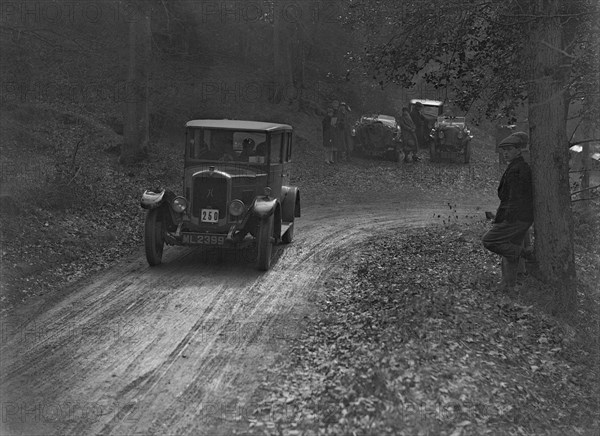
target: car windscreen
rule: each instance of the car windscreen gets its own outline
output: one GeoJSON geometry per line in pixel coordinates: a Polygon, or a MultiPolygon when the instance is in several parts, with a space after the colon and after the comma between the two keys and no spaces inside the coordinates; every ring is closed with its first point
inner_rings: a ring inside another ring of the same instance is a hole
{"type": "Polygon", "coordinates": [[[431,106],[425,105],[424,104],[422,113],[427,116],[436,117],[440,114],[440,106],[431,106]]]}
{"type": "Polygon", "coordinates": [[[391,116],[383,115],[378,115],[377,120],[381,122],[385,125],[394,128],[396,127],[397,123],[395,118],[391,116]]]}
{"type": "Polygon", "coordinates": [[[266,133],[228,130],[193,128],[187,128],[187,154],[191,159],[208,160],[230,160],[250,162],[264,162],[264,157],[266,154],[266,133]]]}

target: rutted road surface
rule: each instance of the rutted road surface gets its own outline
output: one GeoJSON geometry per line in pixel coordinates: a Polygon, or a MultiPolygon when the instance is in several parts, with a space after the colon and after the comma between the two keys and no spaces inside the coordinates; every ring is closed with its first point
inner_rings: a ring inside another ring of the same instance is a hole
{"type": "MultiPolygon", "coordinates": [[[[76,435],[105,434],[120,435],[229,434],[252,414],[251,398],[265,369],[285,350],[286,342],[298,333],[303,317],[312,310],[310,302],[319,291],[333,264],[343,262],[368,237],[384,229],[416,227],[433,222],[439,223],[452,212],[446,202],[411,204],[390,201],[376,204],[313,206],[305,209],[297,224],[294,243],[279,247],[271,270],[263,274],[256,270],[246,254],[227,254],[218,262],[214,254],[181,247],[166,249],[163,266],[149,268],[141,255],[84,283],[82,287],[21,325],[5,324],[2,330],[2,434],[45,435],[76,435]]],[[[475,204],[458,206],[457,213],[463,222],[466,215],[481,215],[482,209],[475,204]]]]}

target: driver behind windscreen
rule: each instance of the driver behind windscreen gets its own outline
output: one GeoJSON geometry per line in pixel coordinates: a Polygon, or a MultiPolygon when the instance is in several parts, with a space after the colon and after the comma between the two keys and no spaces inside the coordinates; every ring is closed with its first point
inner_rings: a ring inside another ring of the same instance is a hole
{"type": "Polygon", "coordinates": [[[215,131],[213,134],[213,143],[215,151],[217,151],[219,156],[217,160],[224,161],[230,161],[234,160],[233,140],[233,136],[231,132],[223,131],[224,132],[215,131]]]}
{"type": "Polygon", "coordinates": [[[249,161],[249,157],[254,155],[254,153],[255,141],[251,138],[245,138],[242,143],[242,151],[238,158],[238,160],[242,161],[247,162],[249,161]]]}

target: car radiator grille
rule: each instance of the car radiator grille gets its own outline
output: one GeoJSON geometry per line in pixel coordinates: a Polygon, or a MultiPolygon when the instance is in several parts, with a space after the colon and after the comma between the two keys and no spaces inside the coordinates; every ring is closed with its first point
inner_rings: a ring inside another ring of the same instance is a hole
{"type": "Polygon", "coordinates": [[[448,146],[455,146],[460,147],[462,140],[458,136],[458,135],[460,131],[459,129],[454,127],[450,127],[443,130],[444,134],[444,138],[442,142],[443,145],[448,146]]]}
{"type": "Polygon", "coordinates": [[[226,217],[227,203],[227,178],[214,177],[197,177],[193,179],[192,210],[193,216],[200,216],[201,209],[218,209],[220,218],[226,217]]]}

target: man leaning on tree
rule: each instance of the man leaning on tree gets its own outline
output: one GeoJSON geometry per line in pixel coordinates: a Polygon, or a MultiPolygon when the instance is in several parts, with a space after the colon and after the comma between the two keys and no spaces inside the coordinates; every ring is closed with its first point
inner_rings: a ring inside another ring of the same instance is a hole
{"type": "Polygon", "coordinates": [[[528,135],[523,132],[516,132],[501,141],[499,145],[500,151],[507,162],[509,162],[498,187],[498,196],[500,200],[500,205],[497,211],[492,228],[483,236],[482,241],[485,248],[502,256],[502,280],[499,285],[500,289],[510,291],[515,289],[519,260],[522,257],[529,261],[534,261],[533,249],[531,247],[523,248],[523,241],[526,234],[533,221],[533,192],[531,170],[528,163],[523,159],[522,150],[528,145],[528,135]]]}

